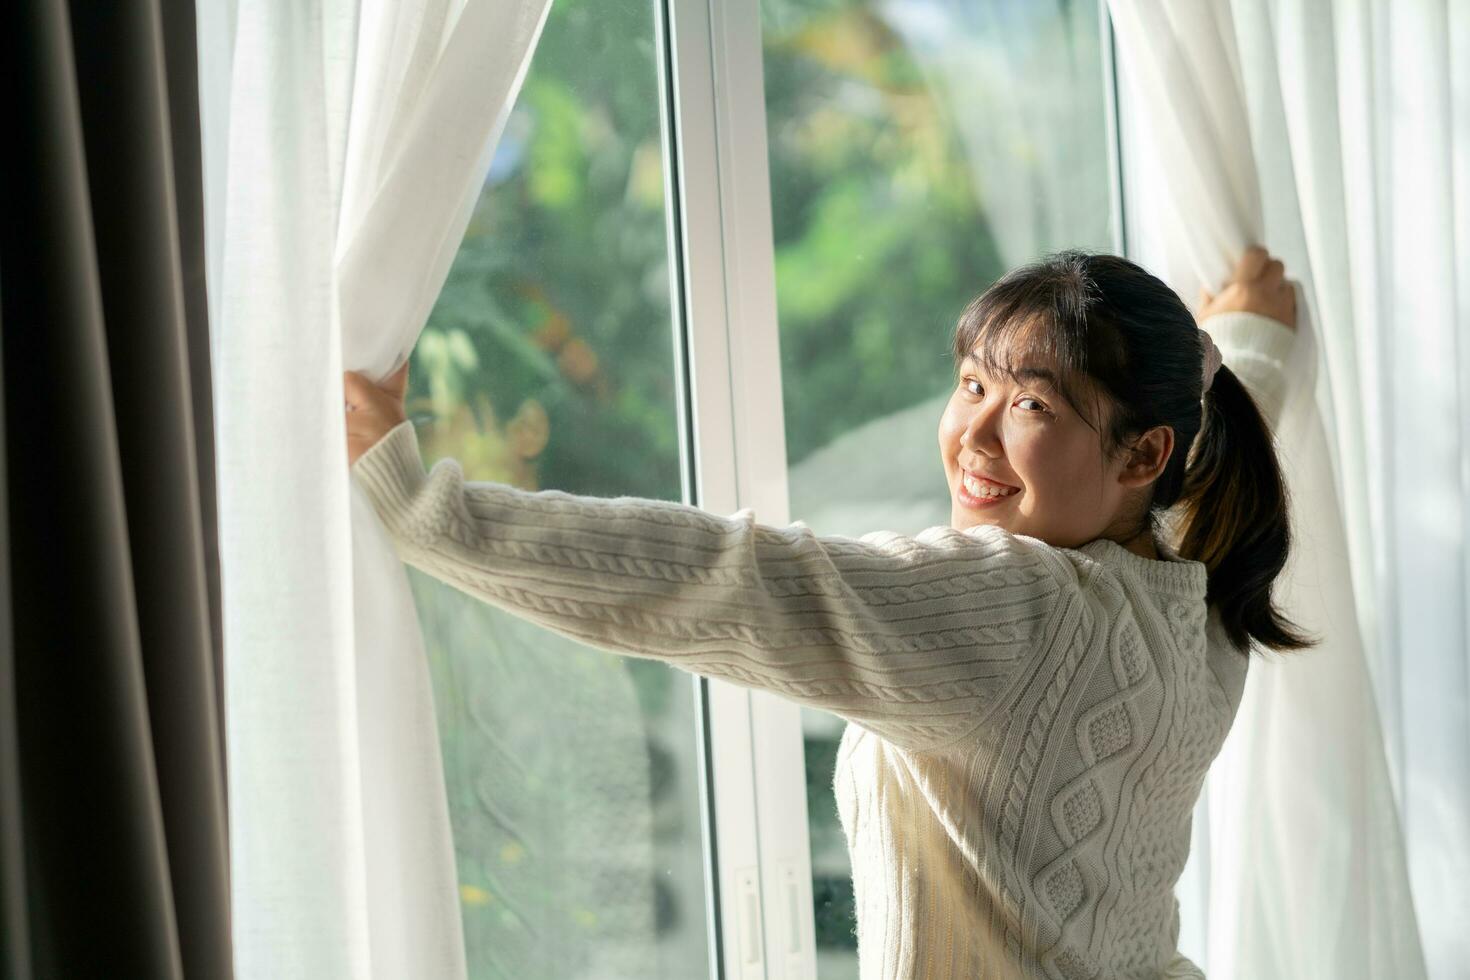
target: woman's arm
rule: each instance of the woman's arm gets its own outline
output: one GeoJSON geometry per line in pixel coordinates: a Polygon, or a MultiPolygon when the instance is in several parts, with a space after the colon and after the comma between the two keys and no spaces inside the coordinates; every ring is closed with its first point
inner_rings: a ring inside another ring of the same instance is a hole
{"type": "Polygon", "coordinates": [[[497,483],[465,482],[456,460],[441,460],[426,474],[412,423],[402,421],[351,466],[407,562],[478,598],[576,639],[619,653],[660,660],[693,672],[767,690],[848,718],[899,744],[917,748],[941,744],[977,726],[1012,677],[1056,629],[1076,582],[1069,561],[1040,542],[985,526],[962,532],[936,526],[912,538],[884,531],[859,539],[818,537],[802,523],[780,528],[757,524],[748,510],[724,518],[691,506],[637,498],[597,498],[552,491],[530,492],[497,483]]]}
{"type": "Polygon", "coordinates": [[[1276,429],[1285,401],[1287,388],[1286,361],[1296,338],[1294,330],[1276,319],[1256,313],[1232,312],[1211,316],[1201,326],[1212,336],[1220,350],[1223,363],[1235,373],[1260,409],[1269,426],[1276,429]]]}
{"type": "Polygon", "coordinates": [[[1285,363],[1295,341],[1296,299],[1295,286],[1285,278],[1283,264],[1258,246],[1251,247],[1241,256],[1229,282],[1216,294],[1202,292],[1198,317],[1202,328],[1207,331],[1220,349],[1223,361],[1242,382],[1273,429],[1279,420],[1286,395],[1285,363]]]}

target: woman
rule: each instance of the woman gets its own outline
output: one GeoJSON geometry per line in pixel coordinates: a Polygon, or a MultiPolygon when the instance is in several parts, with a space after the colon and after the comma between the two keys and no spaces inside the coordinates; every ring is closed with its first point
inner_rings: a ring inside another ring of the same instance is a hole
{"type": "Polygon", "coordinates": [[[602,499],[465,481],[452,459],[424,473],[413,427],[403,419],[406,367],[379,388],[355,373],[344,378],[351,468],[409,563],[475,596],[590,644],[773,692],[848,718],[834,777],[840,817],[852,856],[862,977],[1156,978],[1200,975],[1177,951],[1178,913],[1173,890],[1188,853],[1193,804],[1237,710],[1251,643],[1286,651],[1310,644],[1273,606],[1269,588],[1288,556],[1286,495],[1267,423],[1242,378],[1270,411],[1278,405],[1296,309],[1280,263],[1252,248],[1218,296],[1206,296],[1201,315],[1235,353],[1229,368],[1176,294],[1128,260],[1068,251],[1009,274],[965,309],[954,334],[958,379],[938,430],[952,505],[952,523],[910,537],[879,531],[855,540],[757,524],[749,510],[724,518],[684,505],[632,498],[602,499]]]}

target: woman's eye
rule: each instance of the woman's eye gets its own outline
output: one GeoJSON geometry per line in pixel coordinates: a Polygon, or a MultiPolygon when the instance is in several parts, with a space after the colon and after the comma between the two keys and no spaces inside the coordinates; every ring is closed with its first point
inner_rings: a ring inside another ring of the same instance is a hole
{"type": "MultiPolygon", "coordinates": [[[[1016,404],[1023,407],[1024,411],[1035,413],[1044,413],[1048,411],[1045,404],[1036,399],[1027,397],[1018,400],[1016,404]]],[[[961,387],[972,396],[984,398],[984,387],[977,379],[967,378],[961,382],[961,387]]]]}

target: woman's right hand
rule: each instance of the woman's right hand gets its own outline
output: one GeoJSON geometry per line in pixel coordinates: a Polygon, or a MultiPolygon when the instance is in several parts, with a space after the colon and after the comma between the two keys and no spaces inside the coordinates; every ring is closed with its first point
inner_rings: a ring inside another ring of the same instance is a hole
{"type": "Polygon", "coordinates": [[[1283,262],[1274,258],[1261,246],[1252,246],[1240,257],[1230,281],[1215,295],[1202,288],[1197,319],[1201,322],[1218,313],[1233,312],[1250,312],[1270,317],[1292,328],[1296,328],[1296,295],[1294,285],[1285,279],[1283,262]]]}
{"type": "Polygon", "coordinates": [[[349,371],[343,374],[345,425],[349,466],[395,427],[406,419],[405,399],[407,387],[409,362],[405,362],[399,369],[380,383],[375,383],[363,374],[349,371]]]}

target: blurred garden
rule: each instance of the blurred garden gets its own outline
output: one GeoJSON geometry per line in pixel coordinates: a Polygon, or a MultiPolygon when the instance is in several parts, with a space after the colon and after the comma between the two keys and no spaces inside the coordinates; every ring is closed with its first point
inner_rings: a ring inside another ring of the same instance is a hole
{"type": "MultiPolygon", "coordinates": [[[[609,495],[671,496],[679,488],[663,154],[651,3],[557,0],[468,234],[415,355],[413,394],[473,477],[609,495]],[[475,424],[445,424],[468,411],[475,424]]],[[[904,36],[865,0],[764,3],[766,88],[781,340],[787,408],[787,447],[793,462],[861,422],[903,408],[949,385],[948,333],[961,308],[1006,268],[950,100],[939,97],[904,36]]]]}

